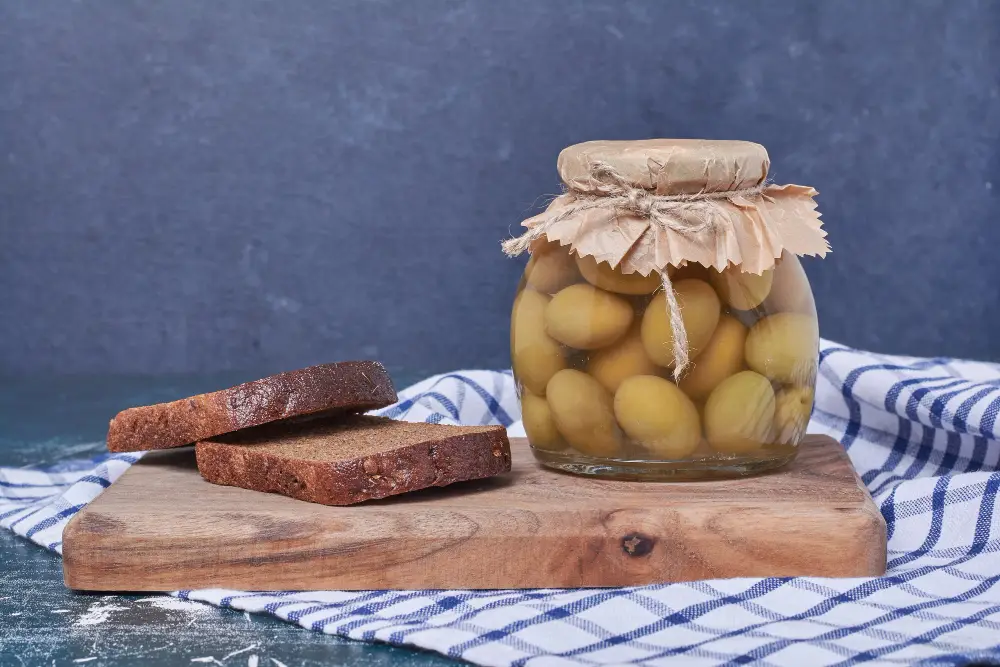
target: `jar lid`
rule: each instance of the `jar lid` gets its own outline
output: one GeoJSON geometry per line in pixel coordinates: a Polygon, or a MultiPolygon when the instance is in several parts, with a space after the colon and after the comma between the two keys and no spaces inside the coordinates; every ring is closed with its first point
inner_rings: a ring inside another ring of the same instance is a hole
{"type": "Polygon", "coordinates": [[[606,186],[592,177],[592,166],[596,163],[605,163],[617,170],[632,186],[663,195],[688,194],[740,190],[757,186],[764,182],[768,174],[769,160],[766,148],[754,142],[692,139],[648,139],[632,141],[589,141],[565,148],[559,155],[557,166],[562,181],[572,190],[583,193],[602,193],[606,186]]]}

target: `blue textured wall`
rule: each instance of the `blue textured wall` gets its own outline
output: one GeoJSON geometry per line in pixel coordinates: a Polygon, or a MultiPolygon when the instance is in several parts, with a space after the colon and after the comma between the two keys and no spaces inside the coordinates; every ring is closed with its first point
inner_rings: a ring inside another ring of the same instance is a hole
{"type": "Polygon", "coordinates": [[[49,1],[0,3],[0,371],[172,371],[297,366],[324,360],[376,356],[396,367],[506,366],[508,309],[520,265],[503,258],[496,243],[516,226],[538,195],[556,191],[555,157],[563,146],[586,139],[679,136],[750,139],[769,147],[777,181],[815,185],[835,252],[824,262],[808,261],[825,337],[884,351],[1000,358],[1000,266],[995,262],[1000,241],[1000,3],[986,0],[847,2],[636,1],[266,2],[262,0],[71,2],[49,1]]]}

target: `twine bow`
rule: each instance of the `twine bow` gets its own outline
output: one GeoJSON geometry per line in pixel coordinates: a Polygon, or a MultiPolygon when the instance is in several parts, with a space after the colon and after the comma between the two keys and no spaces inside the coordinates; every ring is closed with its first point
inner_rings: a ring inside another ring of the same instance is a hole
{"type": "MultiPolygon", "coordinates": [[[[716,201],[760,197],[768,185],[763,182],[753,187],[735,190],[669,195],[658,195],[643,188],[634,186],[616,169],[606,162],[598,161],[591,164],[589,169],[591,180],[599,184],[600,194],[572,190],[573,201],[555,210],[541,214],[538,222],[521,236],[503,241],[502,248],[508,256],[515,257],[528,250],[533,242],[545,235],[551,226],[585,211],[595,209],[608,209],[616,213],[612,220],[622,213],[646,219],[660,228],[686,235],[698,235],[709,232],[714,236],[718,233],[720,224],[716,209],[716,201]]],[[[675,361],[673,377],[679,380],[690,361],[688,339],[675,289],[664,265],[659,271],[673,337],[673,350],[675,361]]]]}

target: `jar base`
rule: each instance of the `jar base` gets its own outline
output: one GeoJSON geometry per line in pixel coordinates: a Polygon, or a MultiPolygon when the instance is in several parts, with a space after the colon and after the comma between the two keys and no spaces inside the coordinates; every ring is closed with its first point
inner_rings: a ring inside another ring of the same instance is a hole
{"type": "Polygon", "coordinates": [[[537,461],[548,468],[579,475],[627,481],[673,482],[736,478],[756,475],[782,467],[794,459],[797,452],[764,458],[747,456],[735,456],[727,458],[707,458],[690,460],[660,461],[596,458],[574,453],[531,449],[537,461]]]}

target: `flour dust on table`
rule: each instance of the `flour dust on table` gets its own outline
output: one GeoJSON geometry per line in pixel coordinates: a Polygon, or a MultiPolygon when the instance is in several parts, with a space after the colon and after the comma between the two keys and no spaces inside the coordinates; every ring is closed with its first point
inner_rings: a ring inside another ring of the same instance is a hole
{"type": "MultiPolygon", "coordinates": [[[[842,443],[889,525],[888,571],[885,577],[846,579],[783,578],[715,580],[615,589],[485,591],[248,592],[224,590],[177,591],[171,604],[197,601],[254,613],[268,614],[315,631],[360,640],[424,648],[482,665],[574,665],[578,664],[711,665],[750,662],[773,665],[959,664],[972,660],[1000,660],[1000,515],[995,508],[1000,482],[1000,365],[949,359],[918,359],[874,354],[823,341],[810,431],[834,436],[842,443]]],[[[60,552],[62,531],[69,519],[134,463],[138,455],[120,454],[51,469],[0,468],[0,524],[52,551],[60,552]]],[[[512,436],[521,433],[514,380],[509,372],[463,371],[431,377],[399,393],[401,401],[378,414],[414,421],[508,426],[512,436]]],[[[105,610],[113,618],[115,600],[83,613],[84,623],[100,623],[105,610]]]]}

